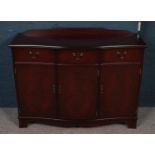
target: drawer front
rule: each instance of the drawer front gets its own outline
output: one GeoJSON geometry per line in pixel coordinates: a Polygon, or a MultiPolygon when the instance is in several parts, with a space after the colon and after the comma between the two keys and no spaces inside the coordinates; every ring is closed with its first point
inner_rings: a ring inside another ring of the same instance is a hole
{"type": "Polygon", "coordinates": [[[13,51],[13,57],[15,62],[54,62],[54,51],[53,53],[51,49],[39,48],[14,48],[13,51]]]}
{"type": "Polygon", "coordinates": [[[141,62],[143,59],[143,49],[134,49],[136,48],[128,49],[123,48],[121,49],[105,49],[101,54],[102,62],[141,62]]]}
{"type": "Polygon", "coordinates": [[[88,63],[86,64],[93,64],[91,63],[96,64],[97,62],[97,53],[99,52],[87,50],[63,50],[64,51],[59,51],[58,54],[58,63],[68,63],[79,64],[77,63],[81,64],[80,63],[84,64],[88,63]]]}

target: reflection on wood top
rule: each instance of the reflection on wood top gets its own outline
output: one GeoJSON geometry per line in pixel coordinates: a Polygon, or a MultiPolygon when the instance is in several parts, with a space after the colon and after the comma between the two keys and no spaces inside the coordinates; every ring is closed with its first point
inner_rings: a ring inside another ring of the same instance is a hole
{"type": "Polygon", "coordinates": [[[123,47],[145,47],[145,44],[142,38],[137,38],[137,34],[129,31],[123,30],[113,30],[101,28],[53,28],[55,29],[39,30],[32,30],[17,34],[17,35],[10,44],[9,46],[14,47],[23,47],[27,46],[36,47],[40,47],[59,48],[102,48],[123,47]]]}

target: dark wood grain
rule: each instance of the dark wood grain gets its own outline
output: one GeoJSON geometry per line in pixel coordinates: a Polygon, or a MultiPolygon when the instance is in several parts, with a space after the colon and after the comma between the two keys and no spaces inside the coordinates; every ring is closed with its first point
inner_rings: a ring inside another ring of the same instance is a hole
{"type": "Polygon", "coordinates": [[[61,126],[70,127],[78,126],[85,127],[103,125],[116,123],[125,124],[130,128],[136,128],[137,117],[138,101],[142,71],[144,51],[145,44],[141,38],[137,38],[135,34],[128,31],[118,30],[76,28],[71,28],[68,29],[31,30],[16,36],[11,45],[12,49],[14,66],[14,74],[15,78],[19,115],[19,127],[26,127],[30,123],[42,123],[61,126]],[[109,46],[105,48],[100,48],[97,46],[109,46]],[[113,45],[121,45],[121,47],[113,47],[113,45]],[[54,47],[55,45],[61,46],[61,48],[54,47]],[[129,46],[134,44],[134,47],[129,46]]]}
{"type": "Polygon", "coordinates": [[[141,67],[138,65],[133,65],[129,64],[131,65],[107,65],[102,67],[101,70],[101,77],[100,88],[101,88],[100,92],[101,96],[100,107],[100,115],[102,118],[115,117],[132,116],[136,115],[137,111],[137,98],[139,94],[137,94],[138,92],[140,75],[140,71],[141,67]]]}
{"type": "Polygon", "coordinates": [[[112,49],[107,49],[103,50],[102,54],[101,58],[102,56],[102,61],[105,62],[142,62],[143,60],[143,53],[142,55],[143,49],[139,48],[131,48],[133,49],[127,48],[114,48],[112,49]]]}
{"type": "Polygon", "coordinates": [[[144,41],[140,38],[137,38],[137,34],[135,33],[124,30],[113,30],[101,28],[55,28],[57,29],[41,30],[31,30],[24,33],[18,34],[10,44],[10,46],[28,45],[31,46],[37,45],[48,46],[57,46],[63,48],[99,48],[100,46],[104,46],[127,45],[131,45],[144,47],[145,45],[144,41]]]}
{"type": "Polygon", "coordinates": [[[59,117],[63,119],[95,119],[96,117],[96,113],[97,93],[97,67],[95,66],[75,66],[69,65],[71,66],[59,66],[58,70],[59,92],[59,103],[58,101],[59,107],[59,117]]]}
{"type": "Polygon", "coordinates": [[[22,116],[50,117],[54,117],[56,116],[56,112],[55,107],[56,106],[55,99],[55,93],[53,89],[54,84],[55,86],[54,67],[50,65],[43,66],[45,65],[20,64],[15,66],[16,68],[16,72],[15,76],[18,101],[20,105],[20,111],[19,115],[22,116]]]}
{"type": "Polygon", "coordinates": [[[47,62],[45,63],[51,62],[55,62],[54,53],[54,51],[50,49],[46,48],[47,49],[43,48],[45,49],[41,48],[33,48],[27,47],[29,48],[24,47],[26,48],[14,48],[12,49],[16,52],[13,52],[14,61],[17,62],[22,62],[20,61],[25,62],[47,62]]]}
{"type": "Polygon", "coordinates": [[[96,51],[97,50],[85,49],[73,49],[69,50],[69,49],[67,50],[57,50],[58,54],[58,64],[95,64],[99,61],[96,60],[98,59],[97,56],[98,55],[96,51]]]}

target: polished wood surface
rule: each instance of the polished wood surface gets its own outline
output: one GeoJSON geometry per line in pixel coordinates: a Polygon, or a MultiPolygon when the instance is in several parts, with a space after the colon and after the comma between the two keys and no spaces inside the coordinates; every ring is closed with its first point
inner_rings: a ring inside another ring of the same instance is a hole
{"type": "Polygon", "coordinates": [[[100,103],[100,115],[102,118],[115,117],[119,117],[132,116],[136,115],[137,109],[137,100],[139,84],[140,72],[140,66],[138,65],[131,65],[126,64],[128,65],[110,65],[102,66],[101,70],[100,95],[101,98],[100,103]]]}
{"type": "Polygon", "coordinates": [[[53,87],[55,83],[54,74],[54,67],[50,65],[44,65],[38,64],[40,65],[34,65],[30,63],[31,64],[24,64],[16,65],[16,85],[18,98],[18,102],[21,103],[20,106],[20,115],[23,116],[28,116],[45,117],[49,117],[54,116],[56,115],[56,111],[55,106],[56,106],[55,99],[55,92],[53,91],[53,87]]]}
{"type": "Polygon", "coordinates": [[[55,61],[54,56],[54,51],[50,50],[52,49],[33,48],[28,48],[30,47],[26,48],[26,47],[24,48],[14,48],[14,52],[15,51],[13,54],[14,60],[16,62],[45,62],[43,63],[53,62],[55,61]]]}
{"type": "Polygon", "coordinates": [[[115,48],[111,49],[107,49],[103,50],[102,55],[102,61],[105,62],[142,62],[143,60],[142,50],[139,48],[115,48]]]}
{"type": "Polygon", "coordinates": [[[141,38],[137,38],[137,34],[128,31],[122,30],[114,30],[99,28],[54,28],[56,29],[42,30],[31,30],[24,33],[22,33],[18,34],[10,44],[10,46],[21,46],[25,45],[30,46],[52,47],[61,48],[98,48],[102,47],[106,48],[110,46],[118,46],[122,45],[127,46],[125,45],[140,46],[145,46],[145,44],[141,38]]]}
{"type": "Polygon", "coordinates": [[[97,70],[96,66],[74,66],[70,65],[68,66],[62,66],[58,67],[58,71],[59,91],[59,115],[61,119],[95,119],[96,117],[96,113],[97,93],[97,70]]]}
{"type": "Polygon", "coordinates": [[[95,64],[97,63],[97,59],[98,59],[96,51],[91,49],[73,49],[69,50],[69,49],[67,50],[57,50],[58,54],[58,63],[61,64],[95,64]]]}
{"type": "Polygon", "coordinates": [[[17,97],[19,112],[19,127],[25,127],[30,123],[43,123],[61,126],[80,126],[85,127],[102,125],[114,123],[120,123],[127,124],[129,128],[136,128],[138,103],[138,99],[142,72],[144,49],[145,45],[141,38],[135,38],[136,34],[127,31],[99,29],[82,29],[63,29],[41,30],[36,30],[28,31],[15,37],[11,45],[12,49],[14,66],[14,72],[16,84],[17,97]],[[58,41],[61,48],[53,47],[53,43],[52,40],[56,42],[58,41]],[[117,43],[121,43],[122,46],[109,47],[112,45],[121,45],[117,43]],[[104,46],[104,48],[97,48],[98,45],[104,46]],[[39,46],[40,45],[50,45],[50,47],[39,46]],[[30,46],[27,44],[32,41],[30,46]],[[33,46],[32,45],[37,45],[38,42],[38,46],[33,46]],[[129,46],[134,44],[134,46],[129,46]]]}

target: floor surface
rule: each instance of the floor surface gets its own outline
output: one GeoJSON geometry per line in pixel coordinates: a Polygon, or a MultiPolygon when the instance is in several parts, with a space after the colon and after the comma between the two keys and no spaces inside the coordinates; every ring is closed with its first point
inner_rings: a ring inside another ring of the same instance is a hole
{"type": "Polygon", "coordinates": [[[29,125],[28,128],[19,128],[18,126],[17,113],[17,109],[15,108],[0,108],[0,133],[8,134],[10,133],[15,134],[13,133],[21,134],[19,133],[30,134],[137,134],[135,133],[140,134],[142,133],[147,134],[145,133],[151,134],[155,133],[155,106],[154,108],[152,107],[147,108],[141,107],[143,108],[139,108],[139,115],[138,120],[137,129],[128,129],[127,126],[123,125],[118,125],[118,124],[102,126],[98,127],[84,128],[66,128],[50,126],[49,125],[33,124],[29,125]]]}

